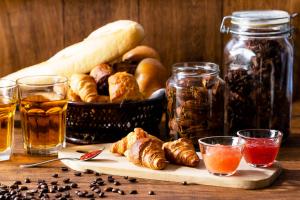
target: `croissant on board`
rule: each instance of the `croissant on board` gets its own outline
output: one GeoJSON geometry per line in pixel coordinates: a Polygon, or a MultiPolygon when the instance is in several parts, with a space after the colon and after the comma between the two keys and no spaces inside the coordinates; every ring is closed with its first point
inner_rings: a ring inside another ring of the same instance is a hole
{"type": "Polygon", "coordinates": [[[109,97],[107,96],[102,96],[98,95],[97,90],[97,86],[95,80],[91,76],[84,74],[73,74],[71,77],[70,82],[70,86],[74,93],[78,95],[82,101],[87,102],[105,102],[109,101],[109,97]]]}
{"type": "Polygon", "coordinates": [[[128,152],[127,159],[134,164],[156,170],[164,169],[165,168],[167,164],[167,160],[166,160],[164,151],[162,149],[162,143],[159,141],[153,138],[143,138],[138,140],[130,147],[130,148],[128,152]]]}
{"type": "Polygon", "coordinates": [[[121,155],[125,155],[127,153],[125,153],[138,139],[145,138],[152,138],[160,142],[162,146],[162,144],[163,142],[154,136],[153,136],[149,134],[141,128],[135,128],[134,131],[130,132],[127,136],[116,142],[112,144],[110,151],[113,153],[117,153],[121,155]]]}
{"type": "Polygon", "coordinates": [[[188,166],[192,167],[196,167],[199,164],[200,160],[198,156],[195,151],[193,144],[190,140],[184,138],[180,138],[180,139],[173,141],[164,143],[163,145],[163,149],[165,153],[167,160],[175,164],[188,166]]]}

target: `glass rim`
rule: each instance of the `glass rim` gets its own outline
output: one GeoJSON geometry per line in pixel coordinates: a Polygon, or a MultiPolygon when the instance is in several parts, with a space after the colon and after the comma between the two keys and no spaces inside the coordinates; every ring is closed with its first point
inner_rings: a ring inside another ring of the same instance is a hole
{"type": "Polygon", "coordinates": [[[216,75],[220,72],[219,65],[215,63],[210,62],[194,61],[189,61],[185,62],[178,62],[173,64],[172,67],[172,71],[175,72],[180,71],[177,73],[184,73],[184,75],[193,76],[201,76],[216,75]],[[198,73],[185,73],[186,71],[189,70],[202,70],[206,71],[200,74],[198,73]]]}
{"type": "Polygon", "coordinates": [[[283,136],[282,132],[278,130],[274,129],[245,129],[237,131],[237,136],[238,136],[245,139],[261,139],[259,138],[273,139],[282,138],[283,136]],[[252,137],[243,135],[242,132],[246,132],[247,131],[265,131],[270,132],[268,133],[275,132],[279,134],[273,137],[269,136],[271,137],[252,137]]]}
{"type": "Polygon", "coordinates": [[[11,79],[0,78],[0,82],[4,81],[10,83],[12,83],[5,86],[1,85],[0,84],[0,89],[10,89],[16,87],[17,87],[17,85],[16,81],[10,80],[11,79]]]}
{"type": "Polygon", "coordinates": [[[211,137],[206,137],[198,139],[198,143],[203,145],[210,146],[212,147],[218,145],[216,144],[210,144],[203,141],[201,140],[212,139],[216,139],[214,138],[219,139],[241,139],[242,142],[236,145],[226,145],[222,144],[220,145],[231,147],[229,146],[237,147],[241,146],[245,144],[245,140],[242,138],[235,136],[209,136],[211,137]]]}
{"type": "Polygon", "coordinates": [[[66,76],[56,75],[34,75],[30,76],[26,76],[19,78],[16,80],[16,84],[22,86],[36,86],[34,87],[40,86],[44,87],[49,86],[51,86],[59,84],[63,84],[68,82],[68,78],[66,76]],[[30,79],[37,78],[41,78],[43,77],[47,77],[52,78],[53,81],[55,77],[56,78],[60,78],[62,80],[56,80],[51,83],[31,83],[21,82],[27,79],[32,80],[30,79]]]}

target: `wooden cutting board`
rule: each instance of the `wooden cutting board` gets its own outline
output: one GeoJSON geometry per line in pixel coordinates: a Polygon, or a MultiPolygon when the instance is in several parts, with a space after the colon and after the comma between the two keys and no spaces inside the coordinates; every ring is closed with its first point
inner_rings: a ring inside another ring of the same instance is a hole
{"type": "Polygon", "coordinates": [[[194,168],[168,164],[167,168],[163,170],[153,170],[137,166],[131,163],[124,157],[113,154],[109,152],[110,144],[103,144],[99,145],[77,146],[64,149],[57,154],[59,158],[67,157],[78,158],[83,154],[76,151],[90,151],[105,147],[104,152],[91,161],[82,161],[62,160],[63,163],[74,170],[83,171],[89,169],[102,173],[116,175],[158,180],[180,182],[186,181],[189,183],[227,187],[249,189],[256,189],[269,186],[280,174],[282,170],[280,165],[277,161],[271,168],[255,168],[247,165],[244,160],[242,160],[237,172],[233,176],[227,177],[220,177],[209,174],[206,169],[202,160],[197,168],[194,168]]]}

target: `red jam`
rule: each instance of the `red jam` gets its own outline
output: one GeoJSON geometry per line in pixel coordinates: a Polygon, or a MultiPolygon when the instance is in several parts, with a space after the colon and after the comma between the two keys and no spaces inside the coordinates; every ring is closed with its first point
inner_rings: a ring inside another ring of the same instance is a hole
{"type": "Polygon", "coordinates": [[[244,157],[247,163],[257,166],[268,166],[272,165],[279,151],[279,147],[280,145],[275,141],[271,139],[265,138],[254,138],[256,139],[251,139],[247,140],[244,149],[244,157]]]}

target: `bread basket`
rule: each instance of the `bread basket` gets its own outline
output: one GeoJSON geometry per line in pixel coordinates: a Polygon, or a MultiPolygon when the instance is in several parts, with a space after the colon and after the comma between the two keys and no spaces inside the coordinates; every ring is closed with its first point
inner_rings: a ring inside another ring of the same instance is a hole
{"type": "Polygon", "coordinates": [[[140,127],[154,135],[159,136],[159,127],[165,107],[165,93],[164,89],[156,91],[152,98],[141,101],[129,102],[124,102],[120,104],[110,103],[94,103],[72,102],[68,102],[66,126],[67,130],[66,138],[68,142],[78,144],[89,144],[113,142],[125,136],[136,127],[140,127]]]}

